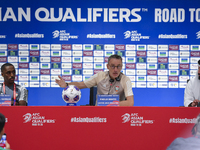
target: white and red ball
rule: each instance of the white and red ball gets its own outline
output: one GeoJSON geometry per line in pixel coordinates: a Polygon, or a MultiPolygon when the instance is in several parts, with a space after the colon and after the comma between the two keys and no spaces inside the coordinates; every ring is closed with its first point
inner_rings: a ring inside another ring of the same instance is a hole
{"type": "Polygon", "coordinates": [[[64,90],[63,88],[62,94],[62,97],[65,102],[68,103],[76,103],[80,100],[81,96],[81,92],[79,88],[77,86],[73,85],[71,85],[67,86],[64,90]]]}

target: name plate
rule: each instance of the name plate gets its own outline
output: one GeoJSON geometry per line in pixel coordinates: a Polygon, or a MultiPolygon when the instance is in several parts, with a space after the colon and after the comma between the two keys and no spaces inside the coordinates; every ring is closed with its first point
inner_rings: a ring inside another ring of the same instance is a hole
{"type": "Polygon", "coordinates": [[[119,106],[119,95],[97,95],[97,106],[119,106]]]}
{"type": "Polygon", "coordinates": [[[11,95],[0,94],[0,106],[11,106],[11,95]]]}

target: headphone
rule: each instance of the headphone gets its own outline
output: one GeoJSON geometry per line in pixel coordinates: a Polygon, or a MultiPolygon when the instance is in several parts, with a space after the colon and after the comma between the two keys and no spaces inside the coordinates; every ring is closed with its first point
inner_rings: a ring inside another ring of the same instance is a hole
{"type": "MultiPolygon", "coordinates": [[[[115,78],[116,81],[120,81],[120,78],[121,72],[118,77],[115,78]]],[[[110,79],[109,82],[113,83],[114,81],[115,80],[111,78],[109,74],[110,79]]]]}

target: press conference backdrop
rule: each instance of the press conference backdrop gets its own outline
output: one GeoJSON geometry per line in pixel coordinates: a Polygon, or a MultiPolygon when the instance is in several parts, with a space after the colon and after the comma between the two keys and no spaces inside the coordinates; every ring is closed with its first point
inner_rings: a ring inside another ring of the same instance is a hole
{"type": "MultiPolygon", "coordinates": [[[[62,89],[54,82],[59,74],[68,82],[75,81],[85,81],[91,76],[101,71],[105,71],[108,57],[113,54],[121,55],[123,59],[123,67],[122,72],[131,78],[134,95],[135,106],[178,106],[183,105],[183,97],[187,79],[194,77],[198,67],[197,62],[200,58],[200,1],[192,0],[173,1],[165,0],[103,0],[99,1],[85,0],[73,0],[45,1],[34,0],[26,1],[2,0],[0,6],[0,66],[7,61],[15,65],[17,73],[16,82],[25,87],[29,90],[29,105],[66,105],[61,96],[62,89]]],[[[82,90],[82,98],[77,105],[82,105],[89,104],[89,88],[82,90]]],[[[0,81],[4,82],[1,76],[0,81]]]]}

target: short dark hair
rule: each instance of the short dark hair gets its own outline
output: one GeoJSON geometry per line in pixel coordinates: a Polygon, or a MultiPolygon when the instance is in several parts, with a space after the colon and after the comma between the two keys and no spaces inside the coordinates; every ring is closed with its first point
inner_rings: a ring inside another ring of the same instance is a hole
{"type": "Polygon", "coordinates": [[[0,133],[3,129],[5,124],[5,117],[1,112],[0,114],[0,133]]]}
{"type": "Polygon", "coordinates": [[[2,73],[5,69],[5,67],[9,66],[13,66],[14,68],[14,65],[10,63],[6,63],[1,66],[1,71],[2,73]]]}
{"type": "Polygon", "coordinates": [[[109,62],[112,58],[119,59],[122,61],[122,57],[120,55],[114,54],[115,55],[111,55],[108,59],[108,64],[109,62]]]}

